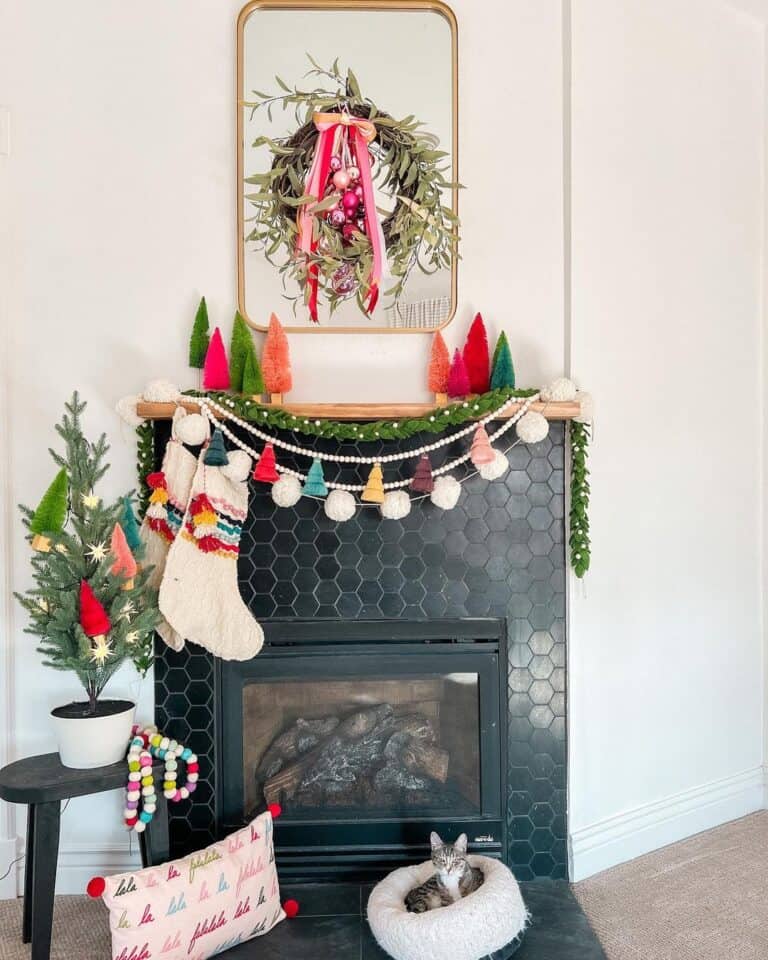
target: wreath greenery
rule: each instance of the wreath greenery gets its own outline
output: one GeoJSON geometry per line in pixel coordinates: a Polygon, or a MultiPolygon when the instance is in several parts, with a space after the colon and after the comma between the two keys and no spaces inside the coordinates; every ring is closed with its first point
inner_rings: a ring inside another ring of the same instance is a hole
{"type": "Polygon", "coordinates": [[[319,199],[305,194],[304,187],[319,135],[312,118],[316,112],[343,112],[372,121],[378,133],[369,148],[374,157],[374,184],[394,198],[394,209],[380,212],[390,272],[396,281],[385,293],[397,300],[413,267],[429,274],[450,267],[457,252],[459,222],[451,207],[443,203],[444,191],[459,187],[447,178],[449,153],[440,149],[437,137],[422,129],[423,124],[412,115],[397,120],[364,95],[351,68],[341,74],[338,59],[326,70],[308,55],[312,68],[305,76],[327,81],[307,90],[291,87],[277,75],[275,79],[282,92],[275,95],[253,90],[253,100],[245,103],[251,118],[262,109],[271,121],[275,107],[293,108],[298,127],[294,133],[280,140],[261,135],[252,142],[254,147],[267,146],[273,158],[269,170],[246,177],[246,183],[256,189],[245,196],[255,210],[246,241],[253,241],[282,275],[285,288],[287,278],[293,278],[304,292],[296,296],[285,295],[295,305],[306,296],[308,271],[313,264],[319,268],[319,285],[332,313],[347,295],[335,291],[331,277],[345,264],[355,271],[357,304],[364,313],[373,253],[368,236],[358,231],[347,241],[322,217],[314,217],[319,249],[299,258],[295,254],[298,231],[296,220],[297,208],[310,203],[317,214],[330,210],[338,200],[333,196],[319,199]],[[288,255],[280,263],[273,259],[282,253],[288,255]]]}

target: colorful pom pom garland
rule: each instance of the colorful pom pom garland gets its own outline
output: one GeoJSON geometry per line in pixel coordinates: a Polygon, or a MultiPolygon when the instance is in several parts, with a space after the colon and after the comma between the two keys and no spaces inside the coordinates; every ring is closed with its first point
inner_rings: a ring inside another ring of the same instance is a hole
{"type": "Polygon", "coordinates": [[[142,729],[135,725],[127,754],[128,774],[124,820],[127,829],[142,833],[156,813],[157,801],[153,770],[153,759],[163,760],[165,764],[163,780],[163,795],[169,801],[178,802],[189,797],[196,790],[199,773],[198,758],[190,749],[158,732],[156,727],[152,726],[142,729]],[[187,778],[183,786],[177,788],[178,768],[179,759],[186,763],[187,778]]]}

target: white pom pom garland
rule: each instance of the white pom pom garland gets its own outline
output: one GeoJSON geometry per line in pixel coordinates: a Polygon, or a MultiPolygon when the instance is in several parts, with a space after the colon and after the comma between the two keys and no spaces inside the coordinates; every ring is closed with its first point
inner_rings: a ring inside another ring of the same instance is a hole
{"type": "Polygon", "coordinates": [[[191,413],[174,421],[174,431],[176,438],[185,444],[192,446],[202,445],[208,437],[208,422],[206,418],[200,414],[191,413]]]}
{"type": "Polygon", "coordinates": [[[235,482],[241,482],[248,479],[251,469],[252,461],[249,455],[241,450],[228,451],[228,464],[220,468],[221,472],[231,480],[235,482]]]}
{"type": "Polygon", "coordinates": [[[459,499],[461,492],[461,485],[455,478],[448,476],[440,476],[435,479],[432,493],[430,495],[431,502],[436,506],[444,510],[449,510],[455,507],[459,499]]]}
{"type": "Polygon", "coordinates": [[[395,490],[385,494],[384,500],[380,507],[381,515],[386,519],[402,519],[410,513],[411,507],[411,501],[409,496],[405,491],[395,490]]]}
{"type": "Polygon", "coordinates": [[[290,507],[295,505],[302,496],[301,483],[297,477],[285,474],[271,486],[271,493],[273,500],[278,507],[290,507]]]}
{"type": "Polygon", "coordinates": [[[505,474],[509,466],[509,462],[505,453],[497,450],[495,458],[491,463],[482,465],[478,469],[479,474],[484,480],[491,481],[498,479],[505,474]]]}
{"type": "Polygon", "coordinates": [[[545,388],[541,390],[541,399],[548,402],[566,402],[576,399],[577,389],[573,381],[567,378],[558,378],[545,388]]]}
{"type": "Polygon", "coordinates": [[[549,432],[549,423],[545,416],[539,413],[530,411],[523,416],[516,425],[517,436],[525,443],[537,443],[545,439],[549,432]]]}
{"type": "Polygon", "coordinates": [[[331,490],[324,502],[324,510],[329,519],[339,522],[345,522],[352,518],[356,511],[356,502],[354,496],[350,493],[339,489],[331,490]]]}
{"type": "Polygon", "coordinates": [[[146,386],[143,392],[143,400],[150,402],[173,402],[181,399],[181,392],[178,386],[174,383],[165,379],[157,379],[149,382],[146,386]]]}

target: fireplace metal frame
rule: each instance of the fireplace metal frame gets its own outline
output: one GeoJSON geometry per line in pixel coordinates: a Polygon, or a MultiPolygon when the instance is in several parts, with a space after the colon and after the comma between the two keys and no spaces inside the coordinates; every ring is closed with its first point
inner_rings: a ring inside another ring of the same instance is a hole
{"type": "Polygon", "coordinates": [[[375,667],[376,676],[402,675],[409,660],[415,674],[429,666],[430,672],[477,672],[480,686],[481,786],[481,813],[475,817],[432,818],[420,815],[408,821],[393,818],[345,819],[342,810],[336,820],[277,820],[275,832],[276,854],[282,875],[297,879],[374,879],[396,866],[422,861],[427,855],[429,830],[436,829],[450,838],[467,831],[471,851],[505,860],[507,849],[507,631],[504,619],[478,618],[413,621],[376,620],[344,621],[318,618],[311,620],[275,620],[264,623],[266,642],[258,658],[241,662],[215,660],[216,801],[218,836],[223,836],[244,824],[242,700],[245,685],[261,680],[298,679],[314,670],[319,677],[364,676],[366,667],[375,667]]]}

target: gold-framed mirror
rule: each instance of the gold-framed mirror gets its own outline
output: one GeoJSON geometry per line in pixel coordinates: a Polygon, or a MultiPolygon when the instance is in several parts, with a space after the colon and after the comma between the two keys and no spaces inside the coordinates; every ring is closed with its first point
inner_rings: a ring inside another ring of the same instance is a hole
{"type": "Polygon", "coordinates": [[[295,332],[396,333],[430,332],[445,326],[456,312],[458,277],[458,42],[455,15],[443,0],[253,0],[241,10],[237,24],[237,246],[239,311],[254,329],[266,330],[271,312],[277,312],[287,330],[295,332]]]}

